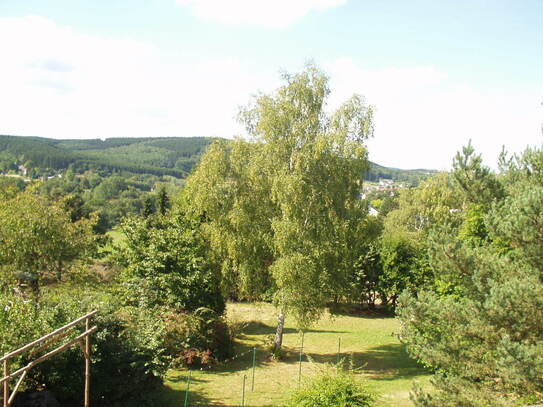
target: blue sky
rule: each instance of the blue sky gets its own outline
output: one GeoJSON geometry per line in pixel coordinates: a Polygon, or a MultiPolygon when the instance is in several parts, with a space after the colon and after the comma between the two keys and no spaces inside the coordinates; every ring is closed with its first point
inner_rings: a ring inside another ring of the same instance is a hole
{"type": "Polygon", "coordinates": [[[239,105],[247,103],[256,90],[270,91],[279,85],[278,70],[298,71],[311,58],[331,76],[330,110],[353,93],[361,93],[377,108],[375,136],[368,144],[371,159],[384,165],[406,168],[449,168],[454,153],[470,139],[491,165],[504,144],[512,153],[541,143],[543,116],[543,2],[539,0],[462,0],[448,1],[412,0],[228,0],[0,0],[0,51],[3,61],[0,65],[0,133],[65,138],[143,136],[231,136],[243,132],[233,119],[239,105]]]}

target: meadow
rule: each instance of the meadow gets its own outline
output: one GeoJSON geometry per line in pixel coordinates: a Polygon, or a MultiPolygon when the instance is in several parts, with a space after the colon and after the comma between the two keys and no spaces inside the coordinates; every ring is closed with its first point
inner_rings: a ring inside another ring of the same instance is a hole
{"type": "MultiPolygon", "coordinates": [[[[234,347],[234,353],[241,356],[210,368],[192,370],[189,397],[189,406],[241,406],[243,377],[246,376],[245,406],[257,406],[262,407],[281,406],[292,390],[298,386],[299,370],[299,355],[302,338],[292,319],[287,318],[284,339],[284,356],[279,362],[270,358],[267,345],[275,332],[276,317],[274,308],[270,304],[229,303],[226,318],[242,328],[234,347]],[[254,387],[252,392],[252,350],[256,347],[256,365],[254,387]]],[[[355,374],[366,387],[379,396],[378,406],[412,406],[409,396],[413,381],[423,384],[428,382],[429,373],[409,357],[397,336],[399,325],[397,319],[377,314],[345,315],[331,315],[327,313],[323,318],[304,334],[304,354],[302,362],[302,384],[311,377],[327,369],[335,371],[340,344],[340,357],[345,368],[354,367],[355,374]]],[[[164,406],[182,406],[184,402],[188,370],[169,370],[163,389],[158,396],[164,406]]]]}

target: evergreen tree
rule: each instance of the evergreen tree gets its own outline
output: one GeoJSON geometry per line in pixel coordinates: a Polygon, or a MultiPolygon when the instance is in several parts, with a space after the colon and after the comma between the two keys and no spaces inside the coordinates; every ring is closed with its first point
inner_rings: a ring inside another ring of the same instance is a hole
{"type": "Polygon", "coordinates": [[[459,168],[462,172],[458,178],[469,203],[463,213],[464,221],[459,229],[445,223],[430,234],[429,246],[431,265],[442,284],[440,290],[420,292],[416,295],[404,293],[400,299],[399,315],[403,326],[402,336],[412,355],[437,372],[433,382],[435,388],[427,392],[419,389],[415,392],[415,400],[418,406],[498,406],[523,405],[542,401],[543,383],[543,210],[543,167],[538,167],[536,162],[543,162],[543,150],[526,152],[519,160],[519,165],[511,164],[502,176],[502,183],[498,184],[499,178],[488,170],[479,168],[480,163],[467,160],[459,168]],[[487,201],[481,202],[481,193],[487,201]],[[531,171],[525,171],[525,164],[531,171]]]}
{"type": "Polygon", "coordinates": [[[157,203],[158,209],[158,211],[161,215],[165,215],[171,205],[170,203],[170,199],[165,187],[162,187],[158,192],[157,203]]]}

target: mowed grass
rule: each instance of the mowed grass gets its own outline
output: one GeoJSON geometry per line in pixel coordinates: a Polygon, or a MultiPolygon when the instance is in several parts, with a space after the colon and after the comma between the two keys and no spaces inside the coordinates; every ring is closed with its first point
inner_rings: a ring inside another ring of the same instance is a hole
{"type": "MultiPolygon", "coordinates": [[[[266,344],[275,332],[276,312],[270,304],[228,304],[227,316],[230,320],[247,324],[236,342],[235,353],[244,355],[208,369],[192,371],[189,397],[189,406],[241,406],[243,376],[246,376],[245,406],[282,406],[291,391],[298,387],[299,367],[299,353],[302,336],[296,329],[293,321],[287,317],[283,343],[285,352],[284,358],[280,361],[270,360],[266,344]],[[253,391],[251,390],[252,380],[252,348],[256,346],[257,364],[253,391]]],[[[327,314],[304,335],[304,355],[302,365],[302,382],[337,362],[339,338],[341,338],[341,355],[346,367],[353,361],[355,367],[360,368],[356,373],[369,389],[379,395],[378,405],[394,407],[411,406],[409,395],[414,380],[424,385],[428,380],[428,373],[409,358],[395,335],[398,331],[398,321],[393,318],[375,315],[355,316],[331,316],[327,314]]],[[[166,407],[183,406],[188,372],[184,370],[171,370],[168,374],[163,390],[158,396],[161,405],[166,407]]]]}

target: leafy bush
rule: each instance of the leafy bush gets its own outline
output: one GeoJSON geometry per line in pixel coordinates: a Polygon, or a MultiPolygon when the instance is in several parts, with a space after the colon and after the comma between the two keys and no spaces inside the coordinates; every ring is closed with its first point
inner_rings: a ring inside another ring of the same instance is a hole
{"type": "MultiPolygon", "coordinates": [[[[66,324],[93,309],[98,309],[99,313],[92,319],[92,325],[98,326],[98,331],[91,336],[92,352],[91,376],[92,380],[92,403],[101,406],[117,406],[132,405],[130,399],[138,400],[138,405],[145,405],[144,396],[150,388],[159,383],[169,365],[170,359],[165,350],[164,342],[165,330],[164,322],[154,314],[154,310],[145,310],[126,307],[119,309],[115,298],[107,294],[96,294],[83,297],[72,292],[64,291],[54,295],[45,296],[41,303],[25,302],[21,297],[4,295],[0,296],[0,352],[6,352],[17,348],[66,324]]],[[[24,382],[26,387],[31,389],[44,388],[51,390],[64,405],[81,404],[84,383],[83,370],[84,363],[82,353],[78,346],[73,346],[43,363],[32,368],[24,382]]],[[[12,371],[30,362],[29,353],[13,360],[11,364],[12,371]]],[[[73,331],[69,338],[73,338],[83,330],[73,331]]],[[[54,348],[52,346],[36,355],[40,355],[54,348]]]]}
{"type": "Polygon", "coordinates": [[[187,365],[204,365],[212,363],[215,360],[223,358],[229,355],[232,343],[229,327],[223,318],[219,316],[212,310],[205,308],[200,308],[192,313],[182,313],[168,312],[165,316],[165,345],[168,355],[173,356],[173,366],[187,365]]]}
{"type": "Polygon", "coordinates": [[[324,373],[311,381],[303,387],[294,392],[294,393],[287,403],[286,407],[369,407],[374,405],[375,396],[369,392],[357,382],[351,373],[340,373],[336,375],[328,373],[324,373]]]}
{"type": "Polygon", "coordinates": [[[180,213],[171,213],[170,216],[155,216],[146,220],[138,218],[127,219],[123,222],[122,230],[126,237],[126,245],[118,250],[117,256],[118,262],[126,268],[122,275],[124,290],[123,301],[128,304],[146,307],[160,306],[190,312],[202,307],[209,308],[221,315],[225,308],[225,303],[219,287],[219,277],[208,264],[203,243],[194,225],[180,213]]]}

